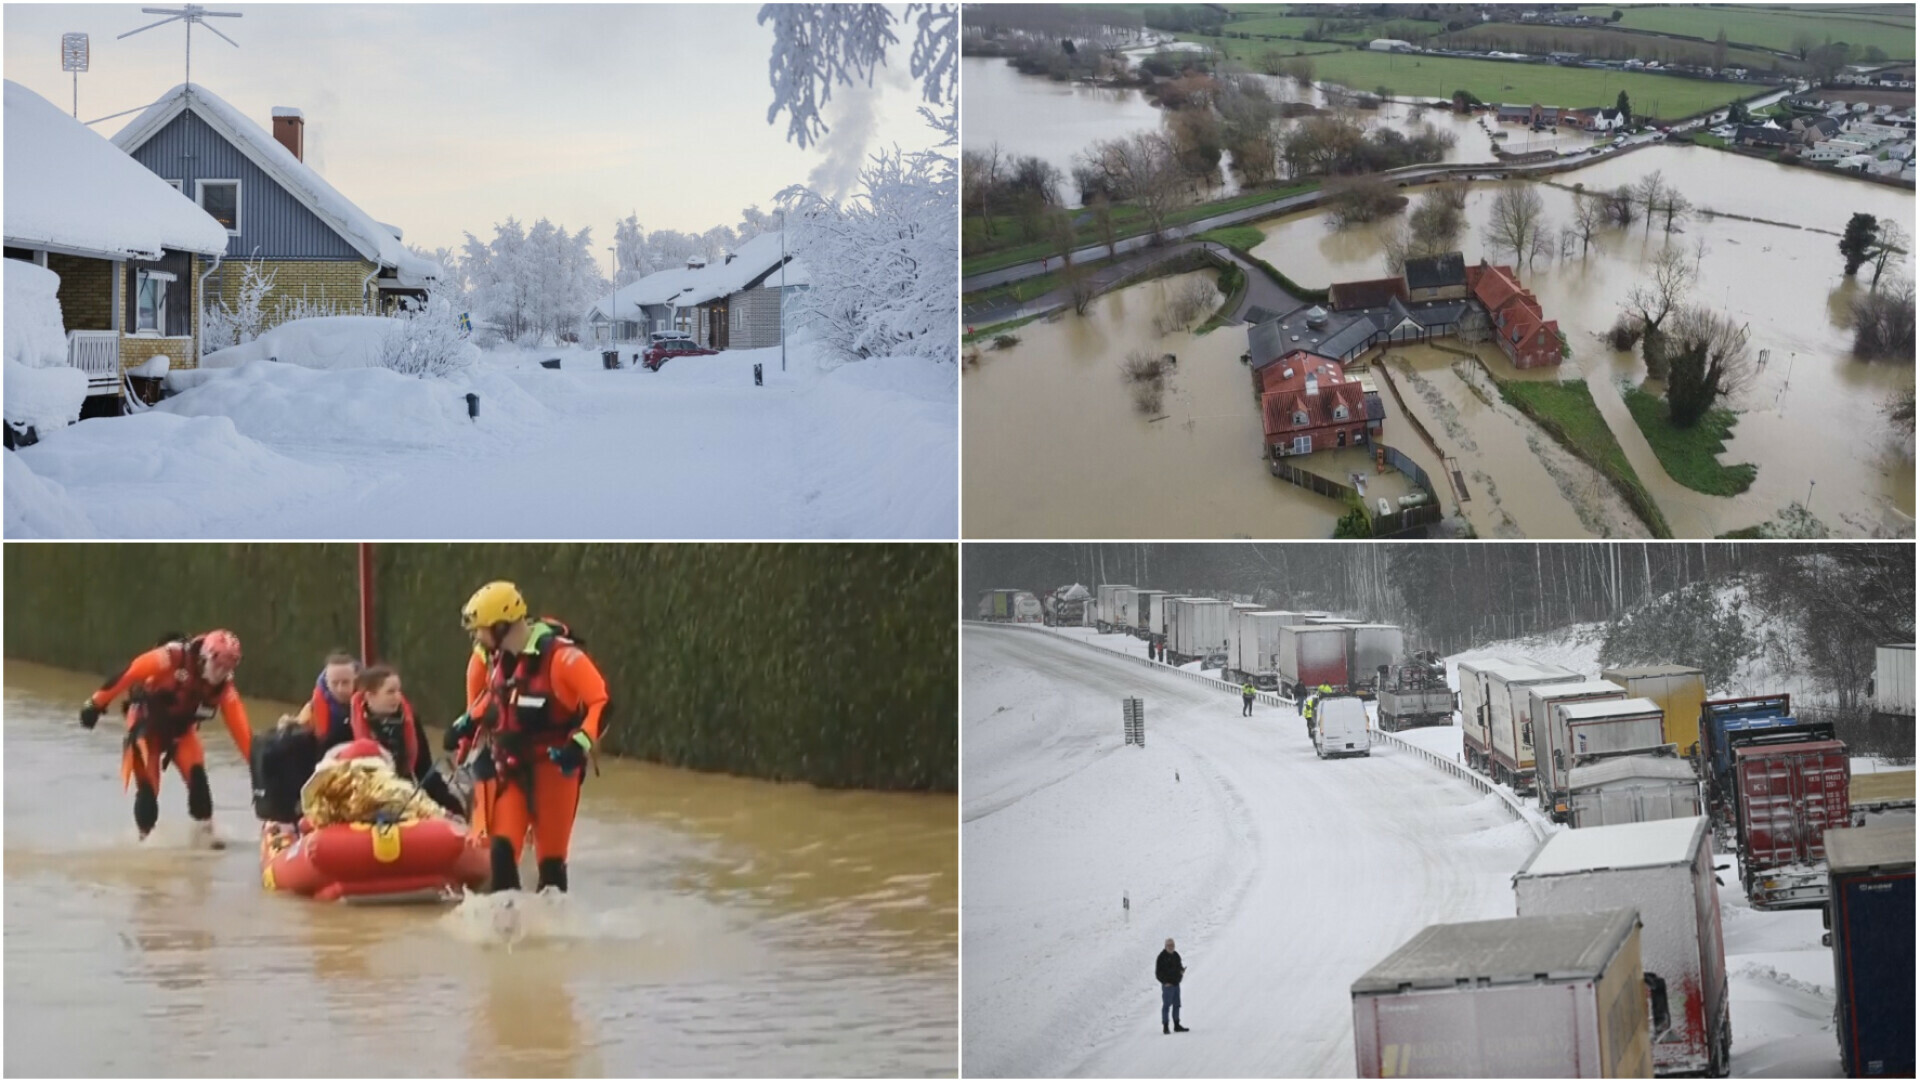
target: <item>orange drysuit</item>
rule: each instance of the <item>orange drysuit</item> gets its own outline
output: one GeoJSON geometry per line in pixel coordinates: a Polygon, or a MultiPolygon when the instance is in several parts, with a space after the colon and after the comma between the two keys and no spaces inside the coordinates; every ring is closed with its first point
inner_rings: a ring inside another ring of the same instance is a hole
{"type": "Polygon", "coordinates": [[[189,812],[197,821],[211,818],[211,798],[204,775],[205,752],[196,730],[203,710],[217,710],[244,759],[250,758],[251,733],[247,714],[231,677],[217,684],[207,684],[187,643],[175,641],[140,654],[120,675],[89,696],[92,704],[102,711],[123,694],[130,694],[122,768],[123,786],[137,785],[136,818],[144,835],[157,816],[157,794],[163,769],[169,758],[189,788],[189,812]]]}
{"type": "MultiPolygon", "coordinates": [[[[512,866],[517,867],[529,828],[533,833],[543,883],[565,887],[565,866],[585,769],[567,775],[546,751],[563,747],[580,731],[598,744],[609,697],[604,677],[582,648],[567,636],[564,626],[545,620],[534,623],[527,645],[517,654],[474,652],[469,661],[465,686],[473,715],[487,735],[497,776],[475,783],[473,825],[496,845],[510,845],[512,866]]],[[[503,886],[501,869],[504,852],[495,855],[496,889],[503,886]]],[[[517,888],[517,869],[504,884],[517,888]]]]}

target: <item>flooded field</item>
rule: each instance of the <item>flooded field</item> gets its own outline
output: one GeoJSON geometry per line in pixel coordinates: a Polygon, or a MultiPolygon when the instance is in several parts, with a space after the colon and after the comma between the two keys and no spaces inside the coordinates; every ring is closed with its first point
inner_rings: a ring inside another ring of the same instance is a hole
{"type": "MultiPolygon", "coordinates": [[[[830,792],[611,761],[586,784],[571,860],[574,892],[535,920],[536,932],[510,950],[474,935],[470,909],[345,907],[262,893],[245,767],[217,723],[204,730],[224,853],[189,850],[183,786],[171,774],[161,794],[161,825],[145,845],[136,843],[110,722],[89,733],[75,724],[75,704],[98,683],[88,676],[9,660],[5,667],[5,1068],[10,1075],[173,1076],[378,1075],[952,1075],[957,1069],[957,824],[953,797],[830,792]]],[[[249,701],[256,724],[292,707],[249,701]]]]}
{"type": "MultiPolygon", "coordinates": [[[[1079,191],[1070,178],[1075,155],[1095,142],[1162,127],[1163,111],[1149,103],[1138,90],[1105,89],[1021,74],[1002,58],[963,58],[965,124],[962,143],[969,150],[984,150],[997,142],[1005,153],[1039,156],[1061,170],[1061,196],[1068,206],[1080,206],[1079,191]]],[[[1489,134],[1478,119],[1393,101],[1363,115],[1371,123],[1409,132],[1423,123],[1453,134],[1456,141],[1443,157],[1447,162],[1472,163],[1495,161],[1489,134]]],[[[1545,149],[1568,150],[1591,143],[1590,137],[1558,133],[1533,133],[1509,124],[1503,146],[1513,154],[1545,149]]],[[[1259,75],[1274,101],[1305,100],[1324,108],[1329,102],[1321,88],[1304,89],[1292,80],[1259,75]]],[[[1222,183],[1206,193],[1212,199],[1237,193],[1237,181],[1223,162],[1222,183]]]]}
{"type": "MultiPolygon", "coordinates": [[[[1071,314],[1017,328],[1020,343],[1009,350],[989,350],[965,373],[964,527],[969,537],[1051,537],[1145,535],[1176,537],[1326,537],[1342,510],[1339,504],[1272,477],[1261,456],[1262,429],[1248,368],[1239,358],[1248,349],[1244,326],[1228,326],[1204,335],[1159,333],[1153,321],[1189,279],[1211,280],[1211,274],[1187,274],[1142,283],[1096,299],[1085,318],[1071,314]],[[1142,413],[1122,376],[1122,363],[1135,350],[1178,357],[1159,411],[1142,413]]],[[[1398,473],[1377,474],[1364,452],[1312,455],[1312,469],[1342,482],[1355,470],[1367,477],[1367,497],[1396,498],[1412,489],[1398,473]]],[[[1418,441],[1382,387],[1387,443],[1407,453],[1440,484],[1439,462],[1418,441]]]]}
{"type": "MultiPolygon", "coordinates": [[[[1750,327],[1752,350],[1767,357],[1751,386],[1732,402],[1741,418],[1722,460],[1760,465],[1754,486],[1735,498],[1705,496],[1667,479],[1618,398],[1617,383],[1643,381],[1645,369],[1636,355],[1613,352],[1596,336],[1612,324],[1650,257],[1667,241],[1657,226],[1604,233],[1585,258],[1541,259],[1521,276],[1568,335],[1574,354],[1563,374],[1585,377],[1634,466],[1680,536],[1708,536],[1766,520],[1813,488],[1812,511],[1838,535],[1871,535],[1911,528],[1915,477],[1910,444],[1881,414],[1882,403],[1914,382],[1912,364],[1866,363],[1850,358],[1851,334],[1841,321],[1851,299],[1866,283],[1845,279],[1835,244],[1848,216],[1857,210],[1912,221],[1912,194],[1696,148],[1661,146],[1558,177],[1558,183],[1610,188],[1658,168],[1699,206],[1806,226],[1797,228],[1719,217],[1697,217],[1671,240],[1697,259],[1699,278],[1692,300],[1735,314],[1750,327]]],[[[1307,212],[1262,223],[1268,240],[1254,251],[1306,286],[1384,275],[1380,237],[1395,221],[1335,232],[1318,212],[1307,212]]],[[[1471,263],[1486,251],[1481,235],[1497,185],[1482,184],[1472,192],[1459,245],[1471,263]]],[[[1574,194],[1544,184],[1538,187],[1554,230],[1571,218],[1574,194]]]]}

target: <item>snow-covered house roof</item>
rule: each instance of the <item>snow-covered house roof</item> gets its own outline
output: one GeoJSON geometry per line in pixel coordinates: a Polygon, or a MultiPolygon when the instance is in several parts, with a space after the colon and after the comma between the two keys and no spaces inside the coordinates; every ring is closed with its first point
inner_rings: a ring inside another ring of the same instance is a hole
{"type": "Polygon", "coordinates": [[[782,232],[774,231],[754,237],[721,261],[708,265],[675,301],[678,306],[691,306],[711,301],[745,289],[771,270],[780,266],[783,260],[782,232]]]}
{"type": "MultiPolygon", "coordinates": [[[[701,266],[678,267],[653,273],[619,288],[609,298],[603,297],[587,312],[587,319],[605,319],[611,307],[614,319],[637,320],[645,307],[663,305],[690,307],[739,292],[780,267],[782,256],[781,234],[776,231],[759,235],[741,245],[730,257],[701,266]]],[[[797,263],[788,263],[786,284],[790,286],[811,284],[804,267],[797,263]]],[[[773,287],[780,285],[777,272],[761,285],[773,287]]]]}
{"type": "Polygon", "coordinates": [[[4,234],[7,245],[60,251],[99,258],[157,260],[167,249],[211,256],[227,252],[228,234],[220,223],[146,167],[32,91],[8,79],[4,88],[4,234]]]}
{"type": "MultiPolygon", "coordinates": [[[[407,249],[391,226],[383,226],[339,192],[265,130],[204,86],[183,84],[167,92],[114,136],[113,143],[129,155],[166,128],[176,117],[190,110],[251,160],[286,191],[303,204],[364,257],[394,271],[401,285],[418,287],[443,275],[444,269],[435,261],[418,257],[407,249]]],[[[295,111],[276,106],[279,116],[295,111]]]]}

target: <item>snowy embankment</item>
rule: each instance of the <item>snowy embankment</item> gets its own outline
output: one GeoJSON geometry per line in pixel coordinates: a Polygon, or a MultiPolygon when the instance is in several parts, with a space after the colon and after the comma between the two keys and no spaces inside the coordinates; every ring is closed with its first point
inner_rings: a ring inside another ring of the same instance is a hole
{"type": "MultiPolygon", "coordinates": [[[[965,642],[963,854],[967,893],[963,948],[966,1038],[962,1071],[972,1075],[1346,1075],[1353,1066],[1348,986],[1357,975],[1429,922],[1498,917],[1512,912],[1508,877],[1531,850],[1532,834],[1487,797],[1403,752],[1381,747],[1368,759],[1317,760],[1294,709],[1261,704],[1243,719],[1238,698],[1175,674],[1029,631],[968,627],[965,642]],[[1189,1036],[1161,1035],[1152,954],[1171,935],[1190,969],[1183,991],[1189,1036]],[[1119,699],[1132,694],[1146,700],[1146,747],[1122,746],[1119,699]]],[[[1138,642],[1112,635],[1092,639],[1131,652],[1138,642]]]]}
{"type": "MultiPolygon", "coordinates": [[[[1294,710],[1257,705],[1254,720],[1241,719],[1237,696],[1134,660],[1102,657],[1084,645],[1144,657],[1143,642],[1076,627],[1046,632],[969,627],[965,643],[963,854],[968,891],[964,943],[966,1044],[963,1070],[973,1075],[1350,1075],[1353,1065],[1347,990],[1353,978],[1428,923],[1512,916],[1511,875],[1534,850],[1533,835],[1487,796],[1388,745],[1367,759],[1317,761],[1294,710]],[[1193,972],[1184,993],[1194,1040],[1157,1044],[1156,994],[1145,953],[1173,935],[1193,972]],[[1147,749],[1121,746],[1119,699],[1134,693],[1147,700],[1147,749]],[[1183,774],[1171,791],[1162,775],[1172,767],[1183,774]],[[1122,889],[1131,893],[1131,915],[1117,907],[1122,889]]],[[[1731,856],[1720,855],[1720,904],[1730,985],[1734,1076],[1838,1076],[1831,951],[1821,945],[1821,911],[1759,912],[1746,903],[1731,856]]],[[[1500,655],[1543,660],[1597,676],[1599,637],[1591,624],[1540,637],[1497,643],[1447,658],[1450,680],[1459,661],[1500,655]]],[[[1458,757],[1458,727],[1413,729],[1397,737],[1445,756],[1458,757]]],[[[1751,663],[1736,676],[1741,693],[1765,693],[1770,676],[1751,663]]]]}
{"type": "Polygon", "coordinates": [[[602,369],[597,351],[571,349],[487,357],[469,373],[454,379],[415,379],[379,367],[330,370],[259,361],[193,375],[190,388],[140,415],[85,421],[7,459],[6,537],[250,537],[949,538],[957,532],[957,380],[953,369],[921,360],[885,358],[825,369],[807,349],[789,349],[790,372],[782,374],[778,349],[742,350],[669,362],[660,372],[602,369]],[[542,369],[533,358],[560,357],[561,370],[542,369]],[[766,386],[751,384],[756,361],[766,370],[766,386]],[[478,418],[467,417],[469,392],[478,396],[478,418]]]}

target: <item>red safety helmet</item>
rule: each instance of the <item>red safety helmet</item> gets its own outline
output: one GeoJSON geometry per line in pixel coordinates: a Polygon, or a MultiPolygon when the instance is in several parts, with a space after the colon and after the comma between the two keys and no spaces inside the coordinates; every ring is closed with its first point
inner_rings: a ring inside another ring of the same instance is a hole
{"type": "Polygon", "coordinates": [[[200,654],[203,661],[217,663],[229,669],[236,668],[242,657],[241,643],[236,635],[226,629],[215,629],[207,633],[202,637],[200,645],[200,654]]]}

